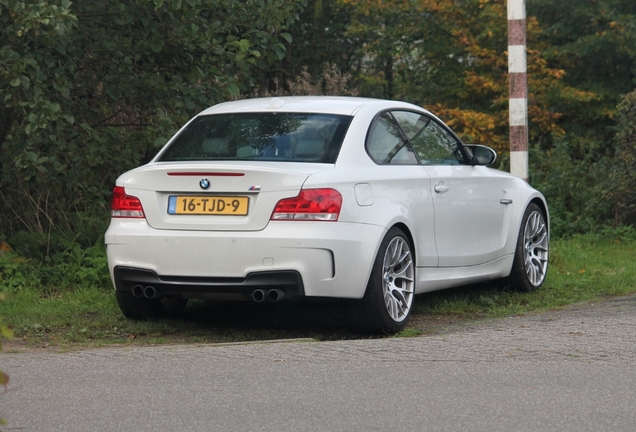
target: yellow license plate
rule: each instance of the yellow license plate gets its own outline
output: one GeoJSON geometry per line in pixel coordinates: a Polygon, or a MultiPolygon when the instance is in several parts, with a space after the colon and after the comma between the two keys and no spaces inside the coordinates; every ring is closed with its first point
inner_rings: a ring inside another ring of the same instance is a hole
{"type": "Polygon", "coordinates": [[[244,216],[248,214],[249,198],[244,196],[236,196],[232,197],[224,196],[170,196],[169,199],[168,213],[176,215],[231,215],[244,216]]]}

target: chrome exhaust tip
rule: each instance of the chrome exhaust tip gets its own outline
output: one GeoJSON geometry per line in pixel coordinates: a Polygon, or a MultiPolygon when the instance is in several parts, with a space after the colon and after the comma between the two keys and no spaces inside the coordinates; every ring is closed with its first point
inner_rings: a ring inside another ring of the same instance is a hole
{"type": "Polygon", "coordinates": [[[132,295],[135,297],[139,298],[144,296],[144,288],[140,285],[135,285],[132,289],[132,295]]]}
{"type": "Polygon", "coordinates": [[[257,289],[252,292],[252,300],[258,303],[263,302],[266,298],[266,293],[264,290],[260,289],[257,289]]]}
{"type": "Polygon", "coordinates": [[[146,286],[143,291],[143,294],[145,298],[151,299],[156,298],[158,294],[158,291],[152,286],[146,286]]]}
{"type": "Polygon", "coordinates": [[[267,292],[267,297],[269,301],[274,302],[280,301],[284,299],[285,297],[285,293],[283,290],[277,289],[272,289],[267,292]]]}

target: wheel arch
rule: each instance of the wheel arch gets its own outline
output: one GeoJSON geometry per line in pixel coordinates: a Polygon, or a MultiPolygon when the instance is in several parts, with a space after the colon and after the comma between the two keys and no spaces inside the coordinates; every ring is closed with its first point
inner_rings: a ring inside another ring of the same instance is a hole
{"type": "Polygon", "coordinates": [[[505,244],[503,247],[503,255],[510,255],[514,254],[516,249],[519,233],[525,212],[530,205],[534,204],[538,206],[540,211],[544,214],[548,230],[548,237],[550,240],[550,222],[548,206],[543,196],[537,190],[523,199],[524,204],[515,207],[511,214],[511,220],[506,234],[505,244]]]}
{"type": "Polygon", "coordinates": [[[393,225],[388,231],[393,228],[397,228],[401,230],[405,235],[411,247],[412,251],[412,259],[415,266],[417,266],[416,257],[417,257],[416,248],[415,242],[411,232],[407,225],[401,222],[398,222],[393,225]]]}
{"type": "Polygon", "coordinates": [[[547,205],[544,200],[540,199],[539,197],[535,197],[527,204],[529,205],[534,203],[538,206],[545,216],[546,220],[546,223],[548,227],[548,235],[550,232],[550,222],[549,213],[547,205]]]}
{"type": "Polygon", "coordinates": [[[381,246],[384,239],[393,228],[398,228],[403,232],[407,239],[412,250],[412,257],[414,265],[416,266],[416,248],[413,236],[410,229],[408,227],[404,222],[394,222],[393,225],[387,227],[383,234],[379,239],[374,256],[374,261],[378,255],[381,251],[381,246]]]}

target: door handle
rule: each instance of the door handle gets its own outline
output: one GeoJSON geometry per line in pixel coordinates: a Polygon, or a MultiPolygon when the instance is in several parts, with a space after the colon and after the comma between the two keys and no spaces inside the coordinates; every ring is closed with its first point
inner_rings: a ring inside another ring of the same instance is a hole
{"type": "Polygon", "coordinates": [[[500,203],[506,205],[512,204],[514,202],[510,199],[500,199],[500,203]]]}
{"type": "Polygon", "coordinates": [[[443,184],[437,184],[439,185],[435,185],[434,190],[438,193],[444,193],[448,191],[449,189],[449,187],[443,184]]]}

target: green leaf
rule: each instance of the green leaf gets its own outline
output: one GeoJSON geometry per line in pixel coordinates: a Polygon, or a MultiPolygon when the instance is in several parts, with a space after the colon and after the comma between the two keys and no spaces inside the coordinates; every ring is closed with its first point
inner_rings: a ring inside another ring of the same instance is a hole
{"type": "Polygon", "coordinates": [[[286,51],[285,47],[282,44],[278,43],[280,44],[276,44],[272,47],[279,60],[283,59],[285,57],[286,51]]]}
{"type": "Polygon", "coordinates": [[[16,78],[10,81],[10,85],[15,87],[19,86],[21,82],[20,78],[16,78]]]}
{"type": "Polygon", "coordinates": [[[240,90],[236,84],[230,84],[228,87],[228,89],[231,95],[234,96],[238,96],[240,92],[240,90]]]}
{"type": "Polygon", "coordinates": [[[150,46],[153,52],[158,53],[161,51],[164,45],[163,41],[159,40],[160,41],[155,41],[151,42],[150,46]]]}
{"type": "Polygon", "coordinates": [[[153,147],[158,148],[158,147],[162,147],[167,141],[168,140],[164,137],[163,136],[156,138],[153,143],[153,147]]]}
{"type": "Polygon", "coordinates": [[[280,33],[279,35],[287,41],[287,43],[292,43],[292,38],[291,34],[287,33],[280,33]]]}
{"type": "Polygon", "coordinates": [[[241,39],[238,44],[239,48],[241,51],[245,51],[249,50],[250,45],[250,41],[246,39],[241,39]]]}
{"type": "Polygon", "coordinates": [[[38,155],[36,153],[32,152],[27,152],[26,155],[27,160],[31,162],[36,163],[38,159],[38,155]]]}

